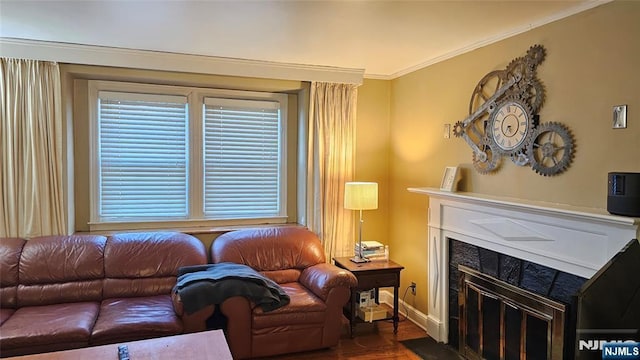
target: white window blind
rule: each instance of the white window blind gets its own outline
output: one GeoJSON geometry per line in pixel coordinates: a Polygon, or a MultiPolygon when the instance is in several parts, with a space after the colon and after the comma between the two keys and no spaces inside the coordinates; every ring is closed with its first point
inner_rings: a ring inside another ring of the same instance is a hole
{"type": "Polygon", "coordinates": [[[99,132],[98,136],[99,166],[99,215],[101,220],[184,218],[188,216],[188,109],[186,97],[182,96],[143,94],[99,91],[98,112],[99,132]]]}
{"type": "Polygon", "coordinates": [[[280,177],[281,155],[281,126],[280,103],[273,101],[229,99],[217,98],[205,98],[204,111],[204,217],[218,219],[268,217],[281,215],[280,177]]]}

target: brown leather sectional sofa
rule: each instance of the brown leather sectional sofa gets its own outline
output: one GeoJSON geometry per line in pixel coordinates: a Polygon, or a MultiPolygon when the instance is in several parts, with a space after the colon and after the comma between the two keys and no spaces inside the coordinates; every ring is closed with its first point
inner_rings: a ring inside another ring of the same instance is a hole
{"type": "Polygon", "coordinates": [[[293,226],[233,231],[222,235],[214,240],[211,250],[211,258],[214,263],[229,262],[247,265],[277,283],[290,297],[290,303],[275,310],[266,312],[253,304],[245,297],[236,296],[226,299],[219,305],[221,312],[228,318],[226,336],[235,360],[325,348],[337,345],[342,330],[343,308],[350,298],[350,289],[358,283],[353,274],[326,262],[324,250],[317,236],[306,228],[293,226]]]}
{"type": "Polygon", "coordinates": [[[211,305],[191,315],[184,314],[180,303],[171,297],[178,269],[183,266],[207,264],[207,254],[202,242],[188,234],[155,232],[119,234],[107,237],[86,235],[40,237],[29,240],[17,238],[0,238],[0,356],[4,357],[144,339],[206,329],[205,321],[214,311],[211,305]]]}

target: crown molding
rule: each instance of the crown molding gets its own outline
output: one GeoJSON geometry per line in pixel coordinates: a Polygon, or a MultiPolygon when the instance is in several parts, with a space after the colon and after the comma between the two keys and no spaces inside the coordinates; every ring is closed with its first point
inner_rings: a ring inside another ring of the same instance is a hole
{"type": "Polygon", "coordinates": [[[218,57],[154,51],[65,43],[0,37],[0,49],[3,57],[7,57],[89,65],[94,65],[195,73],[301,81],[312,81],[346,83],[361,85],[363,80],[364,69],[357,69],[321,66],[284,63],[218,57]]]}
{"type": "Polygon", "coordinates": [[[495,36],[468,45],[447,53],[442,54],[415,65],[388,75],[380,74],[364,74],[364,78],[370,79],[387,80],[392,80],[413,72],[477,49],[520,34],[541,26],[554,22],[610,2],[615,0],[594,0],[581,3],[576,6],[561,12],[556,13],[550,16],[529,24],[511,29],[495,36]]]}

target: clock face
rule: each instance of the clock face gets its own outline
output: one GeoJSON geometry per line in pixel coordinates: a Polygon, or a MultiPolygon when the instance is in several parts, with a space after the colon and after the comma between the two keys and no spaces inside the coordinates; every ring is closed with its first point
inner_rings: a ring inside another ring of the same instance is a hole
{"type": "Polygon", "coordinates": [[[525,143],[530,127],[530,118],[527,109],[522,105],[515,101],[509,101],[497,108],[492,115],[489,125],[490,127],[491,138],[500,150],[511,153],[519,151],[525,143]]]}

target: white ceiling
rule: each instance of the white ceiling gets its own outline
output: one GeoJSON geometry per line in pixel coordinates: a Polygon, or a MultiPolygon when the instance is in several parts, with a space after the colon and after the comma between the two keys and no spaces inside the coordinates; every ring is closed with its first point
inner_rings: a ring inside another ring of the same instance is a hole
{"type": "Polygon", "coordinates": [[[0,0],[0,37],[135,49],[264,61],[358,69],[364,69],[366,77],[392,78],[456,55],[607,2],[600,0],[553,1],[545,0],[528,1],[524,0],[492,1],[485,0],[453,1],[354,0],[350,1],[195,0],[0,0]]]}

